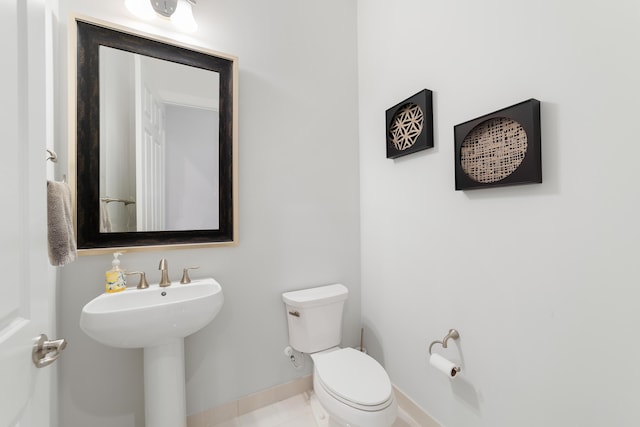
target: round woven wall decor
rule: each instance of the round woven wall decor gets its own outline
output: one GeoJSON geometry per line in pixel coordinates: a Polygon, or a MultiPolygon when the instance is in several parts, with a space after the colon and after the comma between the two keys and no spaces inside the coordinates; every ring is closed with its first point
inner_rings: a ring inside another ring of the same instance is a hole
{"type": "Polygon", "coordinates": [[[504,117],[491,119],[479,124],[464,138],[461,148],[461,166],[465,173],[474,180],[483,183],[493,183],[503,179],[512,174],[520,165],[525,157],[527,149],[527,134],[523,127],[516,121],[504,117]]]}
{"type": "Polygon", "coordinates": [[[395,148],[402,151],[407,149],[414,145],[423,130],[424,124],[424,113],[418,105],[413,103],[407,103],[400,108],[394,115],[391,122],[389,130],[389,138],[395,148]]]}

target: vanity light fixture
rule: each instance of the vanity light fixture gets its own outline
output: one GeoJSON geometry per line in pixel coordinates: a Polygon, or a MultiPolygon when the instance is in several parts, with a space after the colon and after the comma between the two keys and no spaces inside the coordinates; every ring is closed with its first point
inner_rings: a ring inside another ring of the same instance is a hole
{"type": "Polygon", "coordinates": [[[125,4],[128,10],[136,16],[144,20],[151,20],[158,16],[169,20],[179,29],[186,32],[195,32],[197,29],[197,24],[194,18],[192,7],[196,2],[196,0],[125,0],[125,4]]]}

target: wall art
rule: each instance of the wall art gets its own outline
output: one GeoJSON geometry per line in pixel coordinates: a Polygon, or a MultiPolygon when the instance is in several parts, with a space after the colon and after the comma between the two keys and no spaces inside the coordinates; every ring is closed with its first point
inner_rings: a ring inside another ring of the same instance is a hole
{"type": "Polygon", "coordinates": [[[540,112],[540,102],[534,98],[454,126],[455,146],[455,182],[456,190],[460,190],[542,182],[540,112]]]}
{"type": "Polygon", "coordinates": [[[433,122],[432,91],[425,89],[394,106],[386,110],[386,137],[387,157],[392,159],[426,149],[434,147],[433,140],[433,122]]]}

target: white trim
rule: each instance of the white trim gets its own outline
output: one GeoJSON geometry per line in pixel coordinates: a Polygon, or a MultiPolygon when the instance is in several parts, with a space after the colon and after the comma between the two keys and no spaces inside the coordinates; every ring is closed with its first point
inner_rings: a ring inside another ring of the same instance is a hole
{"type": "Polygon", "coordinates": [[[442,427],[442,425],[419,406],[409,397],[396,386],[394,384],[393,388],[398,402],[399,414],[411,427],[442,427]]]}
{"type": "MultiPolygon", "coordinates": [[[[313,375],[309,375],[290,382],[273,387],[269,389],[257,392],[220,406],[187,417],[187,427],[214,426],[233,419],[242,415],[302,393],[309,392],[313,389],[313,375]]],[[[442,427],[440,423],[432,417],[403,392],[394,385],[393,389],[398,403],[398,416],[408,427],[442,427]]]]}
{"type": "Polygon", "coordinates": [[[214,426],[242,415],[272,404],[311,390],[313,387],[312,376],[308,375],[297,379],[290,382],[248,395],[237,400],[197,414],[191,415],[187,417],[187,427],[214,426]]]}

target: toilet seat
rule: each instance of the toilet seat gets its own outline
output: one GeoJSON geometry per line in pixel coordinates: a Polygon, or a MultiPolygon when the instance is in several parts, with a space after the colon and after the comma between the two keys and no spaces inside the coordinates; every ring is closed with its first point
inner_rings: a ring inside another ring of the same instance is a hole
{"type": "Polygon", "coordinates": [[[315,366],[316,380],[328,394],[345,404],[356,409],[367,411],[381,411],[393,403],[391,382],[384,368],[373,358],[352,348],[345,348],[329,352],[312,355],[315,366]]]}

